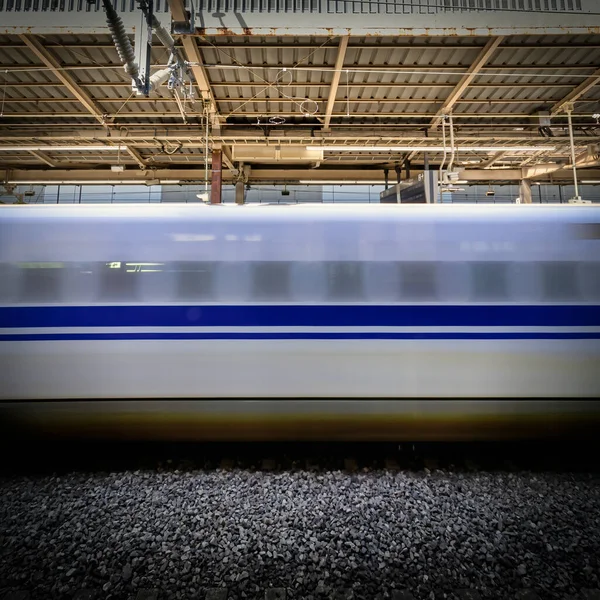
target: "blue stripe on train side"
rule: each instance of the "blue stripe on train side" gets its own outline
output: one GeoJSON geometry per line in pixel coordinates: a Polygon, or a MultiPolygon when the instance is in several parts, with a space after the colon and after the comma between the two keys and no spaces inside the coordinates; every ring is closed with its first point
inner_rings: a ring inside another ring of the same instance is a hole
{"type": "Polygon", "coordinates": [[[356,326],[390,327],[409,326],[514,326],[585,327],[600,326],[600,306],[596,305],[190,305],[184,306],[134,305],[112,306],[58,306],[0,307],[0,328],[83,327],[183,327],[187,326],[224,327],[299,327],[333,327],[356,326]]]}
{"type": "Polygon", "coordinates": [[[600,332],[411,332],[407,333],[367,332],[323,332],[319,333],[301,332],[181,332],[139,332],[117,333],[70,333],[0,334],[0,342],[29,341],[89,341],[112,340],[291,340],[441,340],[538,340],[542,339],[553,340],[575,340],[600,339],[600,332]]]}

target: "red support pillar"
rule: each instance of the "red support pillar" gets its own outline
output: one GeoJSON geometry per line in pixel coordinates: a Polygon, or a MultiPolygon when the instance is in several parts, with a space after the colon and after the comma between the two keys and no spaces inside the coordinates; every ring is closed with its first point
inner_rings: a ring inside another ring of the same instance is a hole
{"type": "Polygon", "coordinates": [[[212,156],[212,171],[210,204],[217,204],[222,202],[222,151],[219,149],[213,149],[212,156]]]}

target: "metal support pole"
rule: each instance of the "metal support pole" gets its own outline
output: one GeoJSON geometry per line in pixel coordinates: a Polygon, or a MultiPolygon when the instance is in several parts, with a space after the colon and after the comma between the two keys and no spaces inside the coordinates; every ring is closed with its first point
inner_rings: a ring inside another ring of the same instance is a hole
{"type": "Polygon", "coordinates": [[[211,189],[210,204],[219,204],[223,201],[221,195],[222,189],[222,150],[213,149],[212,156],[212,170],[211,189]]]}
{"type": "Polygon", "coordinates": [[[579,195],[577,178],[576,165],[576,160],[574,143],[572,121],[572,112],[573,108],[572,105],[569,105],[566,110],[568,119],[568,124],[570,140],[571,152],[572,165],[574,182],[575,193],[574,200],[581,200],[579,195]]]}
{"type": "Polygon", "coordinates": [[[239,179],[236,183],[235,188],[235,202],[239,205],[243,205],[245,201],[245,185],[243,180],[239,179]]]}
{"type": "Polygon", "coordinates": [[[135,40],[135,54],[136,62],[139,67],[139,79],[142,85],[141,89],[137,88],[135,80],[132,82],[132,86],[138,95],[149,96],[150,90],[150,78],[152,39],[153,0],[146,0],[144,10],[140,11],[139,30],[136,31],[135,40]]]}

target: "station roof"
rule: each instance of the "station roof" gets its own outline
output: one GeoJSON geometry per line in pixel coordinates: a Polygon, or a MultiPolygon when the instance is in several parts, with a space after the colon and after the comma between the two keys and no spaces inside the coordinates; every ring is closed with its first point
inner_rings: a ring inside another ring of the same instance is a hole
{"type": "MultiPolygon", "coordinates": [[[[193,35],[175,35],[178,50],[190,66],[190,79],[183,88],[170,89],[166,82],[147,96],[136,96],[110,34],[41,33],[0,33],[0,176],[15,182],[156,181],[201,181],[214,149],[223,149],[224,181],[232,181],[243,172],[250,180],[266,182],[383,182],[386,169],[390,179],[413,177],[423,168],[425,157],[432,166],[450,162],[451,131],[458,150],[452,161],[464,180],[497,182],[522,179],[569,182],[572,178],[567,109],[571,109],[576,160],[580,179],[600,179],[598,159],[600,139],[600,33],[458,36],[278,35],[208,35],[199,30],[193,35]],[[117,164],[125,167],[124,171],[110,169],[117,164]],[[207,117],[209,130],[207,155],[206,131],[207,117]]],[[[154,37],[151,59],[153,73],[166,66],[170,52],[154,37]]],[[[162,13],[159,19],[168,26],[169,13],[162,13]]]]}

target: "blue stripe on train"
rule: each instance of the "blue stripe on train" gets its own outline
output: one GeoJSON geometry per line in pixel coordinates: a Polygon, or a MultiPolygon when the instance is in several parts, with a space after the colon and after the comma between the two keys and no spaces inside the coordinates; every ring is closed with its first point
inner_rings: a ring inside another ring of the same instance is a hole
{"type": "Polygon", "coordinates": [[[183,327],[188,326],[229,327],[318,326],[322,327],[351,326],[395,327],[400,326],[532,326],[575,327],[600,326],[600,306],[596,305],[346,305],[259,305],[117,306],[70,306],[0,307],[0,328],[49,327],[146,327],[150,326],[183,327]]]}
{"type": "Polygon", "coordinates": [[[319,333],[297,332],[270,332],[266,333],[254,332],[212,332],[208,333],[196,332],[132,332],[130,333],[70,333],[0,334],[0,342],[27,341],[52,341],[127,340],[292,340],[448,340],[521,340],[548,339],[563,340],[586,339],[600,339],[600,332],[434,332],[398,333],[374,332],[327,332],[319,333]]]}

